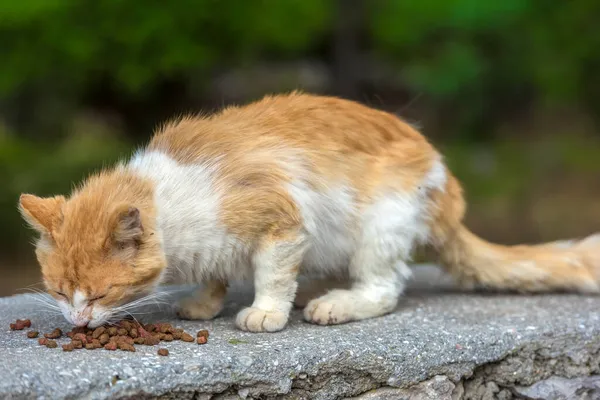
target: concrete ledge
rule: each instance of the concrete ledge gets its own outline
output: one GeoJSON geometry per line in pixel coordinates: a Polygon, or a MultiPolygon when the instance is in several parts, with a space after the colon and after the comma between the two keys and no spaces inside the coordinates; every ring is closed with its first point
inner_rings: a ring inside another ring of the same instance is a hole
{"type": "Polygon", "coordinates": [[[45,333],[55,327],[70,329],[62,317],[47,314],[23,295],[0,299],[0,348],[3,360],[0,364],[0,398],[95,399],[223,399],[250,398],[327,399],[349,398],[368,399],[425,399],[600,398],[600,298],[571,295],[534,296],[481,295],[433,292],[417,284],[420,288],[407,295],[395,313],[381,318],[338,326],[320,327],[304,323],[296,311],[288,328],[277,334],[251,334],[238,331],[233,327],[233,317],[242,304],[250,302],[251,292],[232,295],[223,317],[209,322],[186,322],[176,320],[170,311],[157,312],[145,319],[168,321],[189,331],[207,328],[211,335],[208,344],[202,346],[179,342],[164,343],[171,353],[169,357],[156,356],[156,347],[139,346],[136,353],[79,350],[71,353],[38,346],[36,340],[26,339],[25,332],[10,332],[7,325],[18,318],[31,318],[35,329],[45,333]]]}

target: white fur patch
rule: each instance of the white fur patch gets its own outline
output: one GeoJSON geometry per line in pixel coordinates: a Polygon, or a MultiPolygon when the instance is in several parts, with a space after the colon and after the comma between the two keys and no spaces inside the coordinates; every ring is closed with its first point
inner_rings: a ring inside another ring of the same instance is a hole
{"type": "Polygon", "coordinates": [[[287,188],[290,195],[294,200],[299,208],[308,237],[307,249],[303,261],[303,271],[308,274],[317,275],[324,273],[332,273],[337,274],[342,268],[346,268],[354,251],[355,245],[355,238],[351,225],[356,219],[355,212],[354,197],[350,187],[342,185],[330,188],[325,192],[318,192],[311,189],[303,181],[297,180],[289,184],[287,188]]]}
{"type": "Polygon", "coordinates": [[[74,308],[77,309],[84,307],[87,303],[87,299],[85,295],[79,290],[75,290],[72,303],[74,308]]]}
{"type": "Polygon", "coordinates": [[[180,164],[162,152],[151,151],[138,153],[129,163],[129,167],[141,175],[152,180],[155,185],[155,200],[158,213],[157,219],[163,246],[168,262],[168,278],[173,281],[184,283],[198,283],[209,277],[218,278],[239,278],[246,272],[245,263],[247,250],[236,238],[226,232],[225,228],[218,220],[220,200],[219,189],[215,184],[215,176],[218,167],[216,163],[180,164]]]}

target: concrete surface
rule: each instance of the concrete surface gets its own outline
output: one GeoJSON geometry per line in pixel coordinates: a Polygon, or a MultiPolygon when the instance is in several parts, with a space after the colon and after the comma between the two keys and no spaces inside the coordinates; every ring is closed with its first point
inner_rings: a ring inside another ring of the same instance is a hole
{"type": "Polygon", "coordinates": [[[251,293],[233,293],[223,316],[211,322],[180,322],[169,311],[158,311],[141,319],[147,321],[168,321],[191,332],[204,328],[210,331],[209,343],[202,346],[180,342],[163,343],[171,352],[170,357],[158,357],[155,347],[137,346],[137,353],[80,350],[70,353],[38,346],[35,340],[27,339],[24,331],[10,331],[8,324],[18,318],[31,318],[35,330],[46,332],[55,327],[70,329],[61,316],[48,314],[24,295],[0,298],[0,399],[38,398],[43,399],[150,399],[159,398],[210,399],[262,398],[325,399],[349,398],[366,399],[452,399],[572,398],[591,399],[600,398],[600,297],[569,295],[533,296],[466,294],[429,290],[433,278],[428,274],[402,301],[396,312],[381,318],[338,326],[320,327],[303,322],[298,310],[286,331],[273,334],[255,334],[240,332],[233,327],[233,317],[242,304],[250,303],[251,293]]]}

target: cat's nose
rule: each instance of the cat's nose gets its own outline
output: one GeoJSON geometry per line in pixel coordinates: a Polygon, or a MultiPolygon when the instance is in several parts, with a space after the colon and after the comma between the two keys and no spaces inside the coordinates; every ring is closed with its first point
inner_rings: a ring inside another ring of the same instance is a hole
{"type": "Polygon", "coordinates": [[[71,318],[73,322],[73,324],[79,327],[83,327],[87,325],[90,321],[90,319],[82,316],[80,315],[72,315],[71,318]]]}

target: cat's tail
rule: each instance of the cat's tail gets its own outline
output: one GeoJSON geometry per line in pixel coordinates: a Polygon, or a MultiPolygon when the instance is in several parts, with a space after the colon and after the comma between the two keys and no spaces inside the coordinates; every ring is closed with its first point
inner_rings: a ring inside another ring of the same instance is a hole
{"type": "Polygon", "coordinates": [[[432,241],[440,254],[442,263],[462,287],[525,292],[573,291],[584,293],[600,293],[600,233],[580,240],[570,240],[537,245],[504,246],[490,243],[478,237],[467,229],[462,223],[465,206],[460,187],[456,179],[451,176],[445,191],[434,194],[434,218],[431,225],[432,241]]]}

